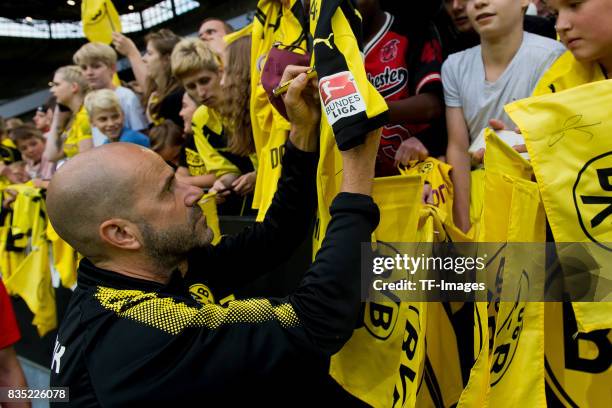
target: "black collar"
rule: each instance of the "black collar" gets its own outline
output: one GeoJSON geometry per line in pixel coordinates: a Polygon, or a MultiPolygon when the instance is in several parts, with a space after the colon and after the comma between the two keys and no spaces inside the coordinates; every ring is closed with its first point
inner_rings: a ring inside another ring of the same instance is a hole
{"type": "Polygon", "coordinates": [[[85,258],[80,263],[78,273],[78,286],[84,289],[96,286],[103,286],[118,289],[140,290],[145,292],[184,293],[185,289],[183,277],[178,270],[174,271],[168,284],[163,284],[153,281],[131,277],[112,271],[96,267],[89,259],[85,258]]]}

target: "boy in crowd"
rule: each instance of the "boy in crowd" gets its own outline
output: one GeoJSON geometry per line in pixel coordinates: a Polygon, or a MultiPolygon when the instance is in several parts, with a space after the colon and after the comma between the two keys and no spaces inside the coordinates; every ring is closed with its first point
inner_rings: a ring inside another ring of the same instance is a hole
{"type": "Polygon", "coordinates": [[[50,129],[53,117],[53,112],[56,104],[55,99],[52,95],[44,105],[37,107],[36,111],[32,119],[35,125],[35,127],[43,133],[47,133],[50,129]]]}
{"type": "Polygon", "coordinates": [[[560,91],[584,84],[600,80],[609,79],[612,71],[612,0],[584,0],[578,3],[567,0],[551,0],[547,3],[559,14],[556,27],[562,42],[567,46],[568,50],[562,57],[558,59],[543,77],[534,94],[541,94],[560,91]]]}
{"type": "Polygon", "coordinates": [[[365,66],[368,78],[385,99],[389,107],[390,122],[383,128],[376,166],[376,177],[399,175],[397,164],[407,165],[410,160],[424,160],[428,155],[439,156],[445,155],[446,137],[442,119],[444,114],[443,93],[440,73],[442,61],[440,43],[433,25],[426,22],[422,24],[402,24],[400,18],[382,10],[380,0],[358,0],[357,4],[363,19],[365,66]]]}
{"type": "Polygon", "coordinates": [[[447,160],[454,167],[451,176],[455,190],[453,213],[455,224],[466,232],[470,227],[470,175],[471,157],[468,151],[470,145],[487,125],[491,119],[499,119],[511,128],[515,127],[502,108],[512,101],[530,96],[542,75],[565,50],[561,43],[523,31],[523,10],[529,0],[465,0],[466,12],[471,24],[480,36],[481,45],[450,56],[443,65],[442,74],[445,95],[448,136],[447,160]]]}
{"type": "MultiPolygon", "coordinates": [[[[480,41],[479,35],[474,29],[466,13],[466,8],[467,0],[443,0],[443,8],[436,23],[441,35],[444,55],[445,58],[454,53],[459,52],[478,45],[480,41]]],[[[523,22],[524,30],[531,33],[544,36],[552,39],[556,39],[556,34],[553,20],[542,16],[524,15],[523,22]]]]}
{"type": "Polygon", "coordinates": [[[25,162],[25,171],[28,176],[28,178],[32,180],[35,187],[46,188],[50,179],[55,171],[56,164],[43,157],[43,153],[45,149],[45,139],[40,130],[30,126],[22,126],[13,130],[13,134],[15,143],[25,162]]]}
{"type": "MultiPolygon", "coordinates": [[[[91,42],[84,45],[74,54],[73,59],[75,63],[80,66],[92,90],[106,89],[113,90],[116,94],[120,102],[121,108],[125,116],[125,127],[138,131],[148,128],[148,123],[144,111],[139,99],[135,93],[129,89],[121,86],[116,86],[113,82],[113,77],[116,73],[117,53],[108,45],[97,42],[91,42]]],[[[104,137],[98,129],[93,130],[94,145],[98,146],[104,142],[104,137]]]]}
{"type": "Polygon", "coordinates": [[[125,119],[119,99],[115,93],[108,89],[103,89],[91,92],[85,98],[84,104],[90,119],[90,123],[101,131],[106,138],[103,144],[114,142],[125,142],[137,144],[149,148],[150,144],[149,138],[143,134],[125,127],[125,119]]]}

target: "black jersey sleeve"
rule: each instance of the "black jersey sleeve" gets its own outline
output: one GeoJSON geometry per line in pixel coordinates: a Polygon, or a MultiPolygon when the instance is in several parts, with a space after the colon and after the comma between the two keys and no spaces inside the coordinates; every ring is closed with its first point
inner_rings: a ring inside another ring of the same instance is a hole
{"type": "Polygon", "coordinates": [[[317,163],[317,154],[300,151],[287,140],[282,166],[282,172],[274,198],[263,222],[257,223],[236,236],[226,236],[214,247],[199,248],[190,254],[189,261],[188,279],[208,281],[213,287],[236,289],[254,280],[287,261],[294,251],[306,238],[313,219],[316,205],[316,190],[315,175],[317,163]]]}

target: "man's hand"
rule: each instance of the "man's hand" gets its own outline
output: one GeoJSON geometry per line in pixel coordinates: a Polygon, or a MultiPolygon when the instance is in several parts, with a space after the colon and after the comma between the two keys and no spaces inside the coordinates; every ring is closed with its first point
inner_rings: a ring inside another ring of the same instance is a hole
{"type": "Polygon", "coordinates": [[[402,142],[395,155],[395,166],[401,164],[405,166],[409,164],[410,161],[423,161],[429,156],[429,152],[419,139],[415,137],[410,137],[402,142]]]}
{"type": "Polygon", "coordinates": [[[127,57],[131,56],[136,55],[140,56],[140,52],[132,40],[126,36],[122,34],[117,32],[112,32],[112,41],[113,45],[118,53],[127,57]]]}
{"type": "Polygon", "coordinates": [[[289,120],[292,125],[290,136],[291,141],[298,149],[309,152],[316,151],[318,140],[318,131],[320,124],[321,113],[320,108],[320,101],[318,91],[317,80],[308,80],[306,72],[311,68],[307,67],[290,65],[285,68],[280,84],[292,80],[287,92],[283,97],[284,102],[289,120]]]}

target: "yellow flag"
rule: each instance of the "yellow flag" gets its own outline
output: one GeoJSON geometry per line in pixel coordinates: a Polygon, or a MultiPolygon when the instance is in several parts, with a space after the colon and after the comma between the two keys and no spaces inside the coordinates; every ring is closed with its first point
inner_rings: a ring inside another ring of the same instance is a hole
{"type": "Polygon", "coordinates": [[[219,224],[219,220],[217,212],[217,208],[215,199],[216,193],[207,193],[200,199],[198,203],[205,217],[208,227],[212,230],[213,234],[213,238],[212,245],[216,245],[220,241],[221,237],[221,233],[219,224]]]}
{"type": "MultiPolygon", "coordinates": [[[[546,407],[544,380],[544,303],[529,301],[520,297],[529,293],[532,301],[537,294],[544,295],[543,274],[545,263],[543,244],[526,253],[526,248],[509,246],[504,253],[505,264],[501,277],[503,281],[501,295],[505,301],[500,302],[495,321],[494,343],[491,352],[491,358],[489,406],[513,407],[522,405],[532,407],[546,407]]],[[[543,243],[545,239],[545,215],[536,184],[528,180],[514,179],[511,186],[512,191],[507,232],[507,242],[536,242],[543,243]]]]}
{"type": "Polygon", "coordinates": [[[256,220],[258,222],[262,222],[275,194],[282,169],[281,161],[284,154],[285,144],[289,135],[290,125],[275,109],[272,113],[273,120],[267,141],[262,148],[258,157],[260,158],[259,165],[257,172],[256,188],[258,195],[258,214],[256,220]]]}
{"type": "Polygon", "coordinates": [[[228,45],[232,43],[238,39],[244,37],[251,35],[253,30],[253,23],[251,23],[239,30],[226,35],[223,38],[224,42],[228,45]]]}
{"type": "MultiPolygon", "coordinates": [[[[516,119],[524,134],[552,232],[556,242],[591,242],[595,244],[588,248],[594,260],[600,265],[599,276],[602,281],[612,281],[612,265],[609,261],[612,250],[612,155],[612,119],[609,108],[612,98],[612,80],[605,80],[577,87],[560,93],[531,98],[513,103],[506,108],[511,117],[516,119]]],[[[612,303],[574,303],[579,328],[584,332],[612,327],[612,303]]],[[[609,295],[605,300],[612,300],[609,295]]]]}
{"type": "Polygon", "coordinates": [[[299,0],[292,0],[285,2],[281,2],[266,0],[260,0],[253,27],[251,66],[251,90],[250,111],[255,145],[259,163],[253,201],[253,207],[258,209],[257,222],[263,221],[276,191],[282,168],[281,161],[290,128],[290,124],[270,103],[267,95],[261,83],[261,74],[271,48],[276,44],[283,49],[290,47],[290,51],[303,54],[307,47],[307,37],[302,22],[306,22],[306,12],[299,0]]]}
{"type": "MultiPolygon", "coordinates": [[[[20,296],[26,303],[34,315],[33,324],[37,327],[38,333],[41,337],[57,326],[55,296],[51,281],[51,276],[49,267],[48,244],[45,238],[45,234],[47,219],[42,197],[38,194],[38,200],[32,200],[32,206],[22,206],[30,211],[27,216],[31,221],[31,229],[30,242],[31,250],[24,260],[4,283],[11,294],[20,296]]],[[[25,196],[32,191],[24,191],[18,194],[25,196]]]]}
{"type": "Polygon", "coordinates": [[[77,271],[79,255],[76,250],[59,237],[57,233],[53,228],[50,222],[48,222],[46,231],[47,237],[51,244],[52,254],[52,262],[54,267],[59,274],[62,285],[67,288],[71,288],[77,283],[77,271]]]}
{"type": "MultiPolygon", "coordinates": [[[[612,171],[612,119],[609,108],[612,102],[612,81],[604,80],[572,88],[562,92],[521,100],[507,106],[506,110],[524,134],[550,226],[556,242],[591,242],[590,254],[599,266],[599,280],[608,281],[612,278],[612,267],[609,263],[612,238],[612,187],[609,182],[612,171]]],[[[546,304],[546,364],[547,382],[558,400],[573,406],[612,405],[612,397],[609,386],[612,381],[612,368],[609,355],[612,348],[612,302],[574,303],[570,309],[568,305],[546,304]]]]}
{"type": "Polygon", "coordinates": [[[553,64],[541,78],[533,93],[536,96],[552,93],[560,92],[574,87],[597,81],[605,80],[606,78],[599,64],[595,62],[582,62],[577,60],[569,50],[559,58],[553,64]]]}
{"type": "Polygon", "coordinates": [[[112,32],[122,32],[120,18],[111,0],[83,0],[81,7],[81,15],[84,33],[86,38],[92,42],[101,42],[107,44],[112,43],[112,32]]]}
{"type": "MultiPolygon", "coordinates": [[[[389,300],[384,302],[369,302],[364,304],[364,319],[360,327],[354,331],[353,335],[340,352],[332,357],[330,372],[333,378],[349,392],[367,403],[376,407],[404,406],[411,407],[415,405],[417,391],[421,376],[425,352],[426,303],[422,302],[409,303],[401,301],[391,294],[389,300]]],[[[387,248],[385,243],[402,242],[416,242],[422,181],[418,176],[397,176],[378,179],[374,182],[373,197],[381,212],[381,221],[374,235],[379,248],[387,248]]]]}
{"type": "Polygon", "coordinates": [[[423,181],[431,184],[433,206],[444,212],[452,218],[453,198],[453,185],[450,176],[451,166],[432,157],[429,157],[423,161],[411,163],[407,168],[400,168],[400,173],[404,175],[418,175],[422,177],[423,181]]]}

